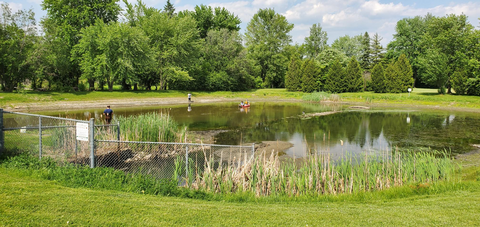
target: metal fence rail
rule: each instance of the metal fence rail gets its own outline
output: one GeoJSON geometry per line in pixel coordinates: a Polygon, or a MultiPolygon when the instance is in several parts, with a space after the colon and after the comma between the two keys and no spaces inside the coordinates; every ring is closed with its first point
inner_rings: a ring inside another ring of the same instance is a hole
{"type": "Polygon", "coordinates": [[[211,169],[230,163],[239,163],[247,158],[254,157],[254,144],[249,146],[185,143],[120,141],[120,124],[102,125],[94,125],[94,118],[88,121],[31,114],[4,111],[0,108],[0,155],[3,150],[16,150],[36,154],[39,158],[50,157],[61,163],[72,163],[97,167],[110,167],[130,173],[150,174],[158,178],[170,178],[176,174],[179,177],[188,175],[189,171],[202,172],[207,164],[211,169]],[[77,123],[88,124],[88,141],[79,140],[77,136],[77,123]]]}

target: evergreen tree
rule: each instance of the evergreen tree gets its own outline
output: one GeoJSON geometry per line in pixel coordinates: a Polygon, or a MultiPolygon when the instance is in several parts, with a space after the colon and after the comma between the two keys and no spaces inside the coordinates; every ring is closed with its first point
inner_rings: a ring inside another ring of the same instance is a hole
{"type": "Polygon", "coordinates": [[[399,80],[398,71],[396,68],[394,63],[390,63],[385,70],[386,86],[386,92],[391,93],[398,93],[402,92],[401,89],[401,81],[399,80]]]}
{"type": "Polygon", "coordinates": [[[362,48],[360,61],[361,67],[365,70],[366,70],[370,69],[371,61],[371,53],[370,38],[368,32],[365,32],[365,33],[362,40],[362,48]]]}
{"type": "Polygon", "coordinates": [[[374,33],[376,34],[373,37],[371,47],[371,56],[372,64],[375,65],[377,64],[383,59],[384,55],[383,51],[384,49],[380,42],[383,38],[378,35],[378,33],[374,33]]]}
{"type": "Polygon", "coordinates": [[[382,63],[378,63],[380,64],[375,65],[372,71],[371,77],[373,90],[376,93],[385,93],[386,91],[386,79],[384,69],[382,63]]]}
{"type": "Polygon", "coordinates": [[[302,91],[305,93],[309,93],[314,92],[317,88],[317,83],[318,71],[315,64],[314,60],[310,59],[307,59],[303,66],[302,74],[303,72],[302,81],[302,91]]]}
{"type": "Polygon", "coordinates": [[[167,2],[165,6],[164,7],[164,12],[165,12],[171,17],[175,15],[175,9],[173,5],[170,1],[171,0],[167,0],[167,2]]]}
{"type": "Polygon", "coordinates": [[[468,77],[465,71],[455,71],[452,76],[451,83],[452,83],[452,87],[456,94],[461,95],[465,94],[467,91],[467,85],[468,77]]]}
{"type": "Polygon", "coordinates": [[[407,92],[408,88],[412,88],[414,83],[413,75],[413,71],[408,59],[405,54],[401,54],[395,64],[397,71],[398,69],[398,73],[400,84],[400,88],[401,92],[407,92]]]}
{"type": "Polygon", "coordinates": [[[363,90],[364,84],[362,75],[363,73],[362,72],[359,64],[355,57],[352,57],[348,65],[346,70],[345,81],[348,85],[347,92],[358,92],[363,90]]]}
{"type": "Polygon", "coordinates": [[[329,91],[333,93],[339,93],[344,92],[346,91],[345,74],[344,70],[339,60],[337,60],[329,67],[329,71],[327,77],[325,86],[325,90],[329,91]]]}
{"type": "Polygon", "coordinates": [[[288,72],[287,70],[285,81],[286,89],[289,91],[297,91],[301,89],[301,85],[300,81],[302,76],[301,69],[302,65],[301,64],[301,60],[298,59],[294,57],[292,57],[290,63],[288,67],[288,72]]]}

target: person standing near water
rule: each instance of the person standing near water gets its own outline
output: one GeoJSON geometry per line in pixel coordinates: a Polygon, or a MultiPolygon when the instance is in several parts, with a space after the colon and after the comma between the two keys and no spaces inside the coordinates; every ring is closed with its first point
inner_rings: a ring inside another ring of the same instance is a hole
{"type": "Polygon", "coordinates": [[[191,102],[191,95],[192,94],[188,93],[188,101],[191,102]]]}
{"type": "Polygon", "coordinates": [[[105,115],[105,122],[108,124],[110,124],[113,114],[113,110],[111,109],[110,108],[110,104],[109,106],[108,104],[107,109],[104,110],[103,115],[105,115]]]}

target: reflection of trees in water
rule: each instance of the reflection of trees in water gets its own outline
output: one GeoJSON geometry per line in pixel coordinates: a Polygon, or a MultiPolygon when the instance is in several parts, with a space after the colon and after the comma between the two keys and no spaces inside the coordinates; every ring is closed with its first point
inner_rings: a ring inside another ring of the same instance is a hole
{"type": "Polygon", "coordinates": [[[419,112],[344,112],[342,113],[316,117],[310,119],[290,118],[267,122],[259,122],[253,127],[225,133],[222,142],[227,138],[240,143],[240,137],[247,142],[254,142],[278,140],[287,141],[291,140],[295,134],[300,134],[308,144],[309,148],[314,148],[314,144],[322,142],[324,133],[330,145],[339,144],[341,140],[362,148],[368,143],[371,148],[380,141],[387,141],[390,147],[410,148],[427,147],[440,150],[445,149],[460,152],[471,150],[470,144],[479,143],[478,133],[480,129],[480,122],[478,118],[459,116],[452,117],[449,113],[443,115],[419,112]],[[407,123],[407,117],[411,119],[407,123]]]}

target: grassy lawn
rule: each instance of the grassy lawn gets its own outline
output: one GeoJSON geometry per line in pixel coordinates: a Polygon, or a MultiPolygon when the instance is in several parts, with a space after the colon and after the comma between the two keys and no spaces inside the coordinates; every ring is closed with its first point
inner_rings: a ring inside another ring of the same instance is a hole
{"type": "MultiPolygon", "coordinates": [[[[78,92],[63,93],[57,92],[38,92],[28,91],[17,93],[0,93],[0,107],[6,108],[29,103],[47,104],[53,102],[97,101],[106,100],[138,99],[140,100],[151,99],[186,98],[188,91],[122,91],[116,90],[112,92],[104,91],[78,92]]],[[[371,92],[353,93],[343,93],[338,95],[333,101],[337,101],[364,104],[375,104],[386,105],[390,104],[401,105],[411,105],[441,107],[449,107],[475,109],[480,109],[480,97],[474,96],[442,95],[438,94],[436,89],[425,89],[417,88],[409,95],[408,93],[394,94],[379,94],[371,92]]],[[[255,90],[240,92],[227,92],[223,91],[215,92],[191,92],[194,99],[236,99],[240,100],[244,99],[257,100],[288,100],[297,101],[301,100],[305,93],[297,92],[290,92],[283,89],[259,89],[255,90]]]]}
{"type": "Polygon", "coordinates": [[[474,226],[480,224],[480,184],[476,180],[462,183],[448,183],[440,187],[430,189],[428,193],[419,193],[415,195],[415,190],[408,187],[390,189],[382,192],[366,193],[359,195],[331,196],[321,200],[277,202],[269,201],[247,202],[233,202],[209,201],[147,195],[114,191],[64,187],[53,181],[43,180],[26,175],[19,170],[0,168],[0,224],[8,226],[46,225],[61,226],[67,225],[112,226],[193,226],[316,226],[373,225],[377,226],[394,225],[398,226],[408,225],[437,226],[441,225],[456,226],[474,226]]]}

